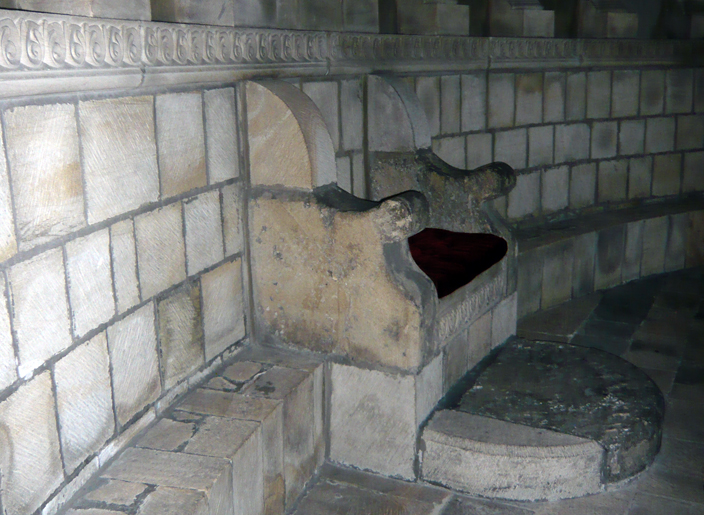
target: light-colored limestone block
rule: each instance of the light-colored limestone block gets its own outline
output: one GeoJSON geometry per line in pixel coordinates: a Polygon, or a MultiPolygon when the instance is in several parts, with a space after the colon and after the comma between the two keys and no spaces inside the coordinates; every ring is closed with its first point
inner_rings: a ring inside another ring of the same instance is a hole
{"type": "Polygon", "coordinates": [[[346,80],[341,82],[340,87],[341,147],[346,150],[357,150],[362,148],[363,140],[363,94],[361,80],[346,80]]]}
{"type": "Polygon", "coordinates": [[[674,113],[688,113],[692,112],[693,96],[693,70],[689,69],[672,69],[667,71],[666,78],[665,109],[665,113],[669,114],[674,113]]]}
{"type": "Polygon", "coordinates": [[[183,201],[186,238],[187,271],[188,275],[193,275],[215,264],[224,258],[223,233],[219,193],[216,189],[183,201]]]}
{"type": "Polygon", "coordinates": [[[465,147],[465,138],[460,136],[456,137],[446,137],[439,139],[435,139],[433,142],[433,150],[438,156],[449,164],[456,167],[463,169],[466,167],[465,147]]]}
{"type": "Polygon", "coordinates": [[[55,375],[58,415],[63,455],[66,470],[69,474],[91,454],[99,450],[108,438],[112,435],[114,428],[114,419],[107,342],[104,331],[74,350],[55,364],[55,375]]]}
{"type": "Polygon", "coordinates": [[[553,126],[543,126],[539,127],[533,127],[528,129],[528,166],[552,165],[554,161],[553,153],[554,141],[554,131],[553,126]]]}
{"type": "Polygon", "coordinates": [[[574,161],[589,158],[590,129],[588,125],[581,123],[577,124],[563,125],[557,125],[555,128],[555,164],[574,161]]]}
{"type": "Polygon", "coordinates": [[[204,100],[208,174],[210,185],[240,176],[240,169],[238,146],[237,117],[234,88],[223,88],[225,89],[209,90],[204,92],[204,100]]]}
{"type": "Polygon", "coordinates": [[[74,330],[78,338],[109,320],[115,313],[115,305],[113,293],[109,230],[105,229],[66,244],[66,267],[69,290],[69,296],[72,313],[74,330]]]}
{"type": "MultiPolygon", "coordinates": [[[[6,159],[3,157],[0,161],[0,262],[12,257],[17,251],[17,242],[15,233],[14,218],[12,211],[12,203],[10,191],[9,179],[7,169],[6,159]]],[[[5,149],[2,134],[2,130],[0,127],[0,156],[5,156],[5,149]]]]}
{"type": "Polygon", "coordinates": [[[566,120],[575,121],[583,120],[586,115],[586,102],[587,80],[585,72],[567,73],[566,90],[566,104],[565,108],[566,114],[566,120]]]}
{"type": "Polygon", "coordinates": [[[554,122],[562,122],[565,118],[565,99],[566,75],[561,72],[545,72],[543,96],[543,120],[545,123],[554,122]]]}
{"type": "Polygon", "coordinates": [[[311,99],[293,85],[283,82],[269,81],[260,83],[248,82],[246,88],[251,180],[253,185],[284,185],[288,187],[311,189],[335,181],[336,172],[333,143],[322,116],[311,99]]]}
{"type": "Polygon", "coordinates": [[[133,221],[131,219],[119,222],[110,228],[111,253],[113,266],[114,286],[118,313],[124,312],[138,303],[140,299],[137,277],[136,250],[133,221]]]}
{"type": "Polygon", "coordinates": [[[63,258],[61,249],[54,249],[29,260],[15,265],[10,269],[9,278],[12,303],[14,307],[14,324],[19,352],[19,374],[25,376],[41,365],[49,358],[65,349],[71,344],[70,323],[68,308],[63,258]]]}
{"type": "Polygon", "coordinates": [[[472,169],[487,164],[493,161],[493,139],[492,134],[484,133],[467,135],[466,144],[467,168],[472,169]]]}
{"type": "Polygon", "coordinates": [[[572,281],[574,261],[574,253],[573,242],[570,238],[546,246],[543,252],[544,260],[542,274],[542,284],[541,309],[547,309],[551,307],[567,301],[571,298],[572,292],[572,281]]]}
{"type": "Polygon", "coordinates": [[[685,153],[684,160],[684,169],[682,189],[683,192],[704,191],[704,152],[700,152],[685,153]]]}
{"type": "Polygon", "coordinates": [[[518,316],[522,317],[539,310],[541,301],[542,283],[543,255],[542,248],[538,247],[529,251],[519,253],[517,260],[517,282],[518,304],[518,316]]]}
{"type": "Polygon", "coordinates": [[[156,152],[154,121],[154,101],[152,96],[142,96],[80,102],[79,107],[80,126],[85,174],[88,223],[96,223],[135,209],[145,204],[157,201],[159,196],[159,181],[156,152]]]}
{"type": "Polygon", "coordinates": [[[10,168],[20,250],[25,250],[63,235],[69,234],[85,225],[83,190],[79,154],[79,146],[74,105],[66,104],[15,107],[4,112],[6,148],[10,168]]]}
{"type": "Polygon", "coordinates": [[[496,128],[511,127],[514,125],[515,113],[514,74],[490,74],[488,80],[488,128],[496,128]]]}
{"type": "Polygon", "coordinates": [[[647,156],[640,158],[634,158],[629,161],[628,194],[628,198],[644,198],[650,196],[651,189],[653,160],[651,156],[647,156]]]}
{"type": "Polygon", "coordinates": [[[141,448],[169,451],[173,451],[187,443],[194,434],[196,427],[194,423],[186,422],[179,422],[164,417],[153,426],[136,442],[135,446],[141,448]]]}
{"type": "Polygon", "coordinates": [[[139,417],[125,429],[125,428],[101,450],[98,456],[98,463],[99,467],[103,467],[114,458],[117,454],[125,449],[134,440],[137,435],[151,425],[155,420],[157,411],[153,408],[149,408],[144,414],[139,417]]]}
{"type": "Polygon", "coordinates": [[[443,360],[443,368],[442,372],[443,382],[443,391],[449,390],[466,372],[468,368],[468,361],[469,347],[467,330],[458,333],[446,342],[442,352],[443,360]]]}
{"type": "Polygon", "coordinates": [[[14,382],[17,378],[17,366],[14,349],[12,343],[12,336],[10,324],[10,318],[8,310],[8,304],[5,297],[6,285],[5,277],[0,274],[0,392],[14,382]]]}
{"type": "Polygon", "coordinates": [[[594,292],[594,265],[596,257],[596,245],[597,237],[595,232],[590,232],[578,236],[573,239],[574,255],[572,285],[573,299],[594,292]]]}
{"type": "Polygon", "coordinates": [[[627,224],[626,229],[626,237],[624,251],[624,255],[622,267],[622,279],[623,283],[640,278],[640,270],[642,257],[643,243],[643,229],[644,225],[642,220],[627,224]]]}
{"type": "Polygon", "coordinates": [[[360,198],[368,198],[367,188],[368,180],[363,152],[357,152],[352,154],[351,158],[352,164],[352,194],[360,198]]]}
{"type": "Polygon", "coordinates": [[[658,115],[662,114],[664,109],[665,87],[665,71],[661,70],[642,70],[641,75],[640,100],[640,112],[641,116],[648,115],[658,115]]]}
{"type": "Polygon", "coordinates": [[[681,154],[667,154],[665,155],[657,155],[653,157],[652,196],[662,196],[675,195],[680,192],[680,183],[682,164],[681,154]]]}
{"type": "Polygon", "coordinates": [[[460,96],[460,76],[452,75],[440,77],[440,92],[441,106],[440,113],[441,117],[440,124],[441,133],[446,134],[458,133],[460,130],[460,122],[461,114],[460,105],[461,101],[460,96]]]}
{"type": "Polygon", "coordinates": [[[518,175],[516,185],[513,190],[509,193],[508,202],[508,214],[509,218],[519,218],[538,213],[540,205],[540,172],[531,173],[518,175]]]}
{"type": "Polygon", "coordinates": [[[644,149],[645,131],[645,120],[627,120],[620,123],[619,140],[619,155],[627,155],[642,154],[644,149]]]}
{"type": "Polygon", "coordinates": [[[640,75],[640,70],[617,70],[613,72],[612,82],[612,117],[625,117],[636,116],[638,113],[638,97],[637,92],[639,87],[640,75]]]}
{"type": "Polygon", "coordinates": [[[429,126],[431,136],[437,136],[440,132],[440,77],[430,76],[432,77],[417,77],[415,81],[415,92],[419,100],[427,119],[429,126]]]}
{"type": "Polygon", "coordinates": [[[154,307],[149,303],[107,329],[109,351],[112,369],[115,408],[118,422],[123,425],[148,404],[157,399],[161,392],[158,365],[154,307]]]}
{"type": "Polygon", "coordinates": [[[415,405],[414,376],[397,376],[333,363],[331,375],[330,460],[383,474],[414,479],[413,463],[415,455],[416,421],[415,411],[407,407],[415,405]]]}
{"type": "Polygon", "coordinates": [[[699,150],[704,148],[704,115],[690,115],[688,116],[679,116],[677,120],[677,127],[676,150],[699,150]]]}
{"type": "Polygon", "coordinates": [[[223,226],[225,249],[225,255],[230,256],[243,251],[243,217],[242,184],[236,183],[222,187],[222,198],[223,226]]]}
{"type": "Polygon", "coordinates": [[[526,167],[527,159],[527,129],[514,129],[514,130],[499,132],[495,134],[494,149],[494,161],[505,162],[515,169],[519,170],[526,167]]]}
{"type": "Polygon", "coordinates": [[[139,216],[135,218],[135,229],[138,263],[139,280],[143,299],[147,299],[176,284],[186,278],[185,259],[185,248],[182,225],[181,203],[178,202],[139,216]]]}
{"type": "Polygon", "coordinates": [[[570,183],[569,202],[570,208],[584,208],[595,203],[596,187],[597,167],[596,163],[589,163],[572,167],[570,177],[570,183]]]}
{"type": "Polygon", "coordinates": [[[20,388],[0,404],[0,462],[2,469],[2,493],[3,509],[9,514],[27,514],[34,513],[51,493],[57,488],[64,479],[61,461],[59,438],[56,425],[54,402],[51,377],[47,370],[20,388]]]}
{"type": "Polygon", "coordinates": [[[149,0],[127,0],[117,3],[106,0],[78,0],[57,2],[49,0],[10,0],[10,5],[5,6],[24,10],[100,18],[111,18],[148,21],[152,18],[149,0]]]}
{"type": "Polygon", "coordinates": [[[661,152],[666,152],[674,150],[675,136],[675,117],[667,118],[648,118],[646,124],[645,152],[649,154],[661,152]]]}
{"type": "Polygon", "coordinates": [[[144,499],[139,509],[138,515],[180,515],[184,514],[193,515],[210,515],[211,513],[206,496],[203,492],[182,488],[162,487],[157,488],[144,499]]]}
{"type": "Polygon", "coordinates": [[[603,161],[598,164],[597,195],[597,200],[599,203],[606,202],[618,201],[626,199],[626,193],[628,174],[628,159],[620,159],[622,160],[603,161]]]}
{"type": "Polygon", "coordinates": [[[340,116],[338,83],[331,81],[324,81],[322,82],[304,82],[302,88],[303,92],[313,101],[318,108],[332,140],[335,152],[340,148],[340,116]]]}
{"type": "Polygon", "coordinates": [[[617,146],[618,126],[617,122],[596,122],[592,124],[591,159],[607,158],[616,156],[617,150],[617,146]]]}
{"type": "Polygon", "coordinates": [[[587,97],[586,112],[587,118],[605,118],[609,117],[611,108],[611,72],[607,71],[600,71],[598,72],[591,72],[587,73],[587,97]]]}
{"type": "Polygon", "coordinates": [[[130,505],[135,501],[138,496],[146,490],[147,485],[139,483],[135,483],[117,480],[107,480],[103,479],[95,484],[95,487],[85,494],[84,499],[92,501],[103,502],[111,504],[130,505]]]}
{"type": "Polygon", "coordinates": [[[203,334],[200,295],[200,288],[196,285],[190,285],[186,284],[164,299],[158,301],[157,306],[158,315],[160,351],[164,388],[168,390],[204,364],[203,334]]]}
{"type": "Polygon", "coordinates": [[[352,193],[352,170],[351,168],[352,164],[349,156],[344,156],[336,158],[337,172],[337,186],[347,192],[352,193]]]}
{"type": "Polygon", "coordinates": [[[492,316],[492,349],[501,344],[510,337],[516,334],[517,314],[517,295],[514,293],[503,300],[493,309],[492,316]]]}
{"type": "Polygon", "coordinates": [[[237,27],[277,27],[276,20],[276,0],[261,0],[257,2],[253,2],[246,0],[233,0],[234,24],[237,27]]]}
{"type": "Polygon", "coordinates": [[[151,0],[152,19],[156,21],[188,23],[228,26],[234,26],[235,15],[233,10],[234,4],[231,0],[218,0],[205,2],[197,0],[151,0]]]}
{"type": "Polygon", "coordinates": [[[227,263],[206,274],[201,279],[205,341],[205,359],[208,361],[245,336],[241,263],[240,258],[227,263]]]}
{"type": "Polygon", "coordinates": [[[470,327],[468,333],[468,343],[470,347],[467,366],[467,370],[471,369],[482,359],[488,355],[492,348],[492,326],[493,312],[490,310],[476,320],[470,327]]]}
{"type": "Polygon", "coordinates": [[[517,74],[515,83],[516,91],[516,125],[524,125],[542,123],[543,101],[543,73],[529,73],[527,74],[517,74]]]}
{"type": "Polygon", "coordinates": [[[560,167],[550,168],[543,171],[542,182],[541,204],[543,213],[548,213],[561,210],[568,206],[569,198],[569,167],[565,165],[560,167]]]}
{"type": "Polygon", "coordinates": [[[485,74],[469,74],[461,76],[461,127],[462,131],[482,130],[486,127],[487,83],[487,79],[485,74]]]}
{"type": "Polygon", "coordinates": [[[156,129],[162,198],[170,197],[206,185],[206,170],[202,100],[200,91],[184,93],[160,95],[156,96],[156,129]]]}
{"type": "Polygon", "coordinates": [[[641,276],[646,276],[663,272],[669,224],[668,216],[648,219],[644,221],[644,229],[643,250],[641,266],[641,276]]]}
{"type": "Polygon", "coordinates": [[[415,402],[416,426],[419,426],[430,414],[443,395],[443,355],[441,353],[432,360],[415,378],[415,402]]]}

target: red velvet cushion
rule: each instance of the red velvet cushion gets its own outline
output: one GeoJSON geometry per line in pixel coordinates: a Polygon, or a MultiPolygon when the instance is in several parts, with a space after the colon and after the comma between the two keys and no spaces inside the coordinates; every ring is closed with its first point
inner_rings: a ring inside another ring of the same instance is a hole
{"type": "Polygon", "coordinates": [[[412,257],[419,267],[435,284],[440,299],[468,283],[475,277],[502,259],[507,251],[507,243],[503,238],[490,234],[477,233],[479,234],[457,233],[440,229],[426,229],[409,238],[409,245],[412,257]]]}

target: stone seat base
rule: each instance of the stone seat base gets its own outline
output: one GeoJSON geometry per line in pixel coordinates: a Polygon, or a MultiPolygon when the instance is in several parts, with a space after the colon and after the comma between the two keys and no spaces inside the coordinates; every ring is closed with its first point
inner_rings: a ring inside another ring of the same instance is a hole
{"type": "Polygon", "coordinates": [[[514,339],[506,344],[478,374],[477,379],[452,409],[436,412],[423,433],[425,449],[422,468],[423,479],[481,496],[520,500],[560,499],[583,496],[601,491],[608,484],[628,479],[646,468],[659,450],[665,402],[659,389],[647,375],[621,358],[599,350],[562,344],[514,339]]]}

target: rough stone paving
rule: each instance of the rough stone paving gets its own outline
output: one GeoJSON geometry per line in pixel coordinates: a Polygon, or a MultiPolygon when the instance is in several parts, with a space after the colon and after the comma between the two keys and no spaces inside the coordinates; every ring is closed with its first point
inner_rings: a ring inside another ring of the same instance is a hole
{"type": "Polygon", "coordinates": [[[643,372],[621,358],[600,350],[563,344],[515,339],[505,345],[462,398],[458,409],[472,414],[485,416],[532,427],[547,429],[594,440],[600,443],[607,451],[604,478],[607,482],[615,482],[629,477],[642,470],[652,461],[660,446],[661,428],[664,415],[664,400],[656,384],[643,372]]]}

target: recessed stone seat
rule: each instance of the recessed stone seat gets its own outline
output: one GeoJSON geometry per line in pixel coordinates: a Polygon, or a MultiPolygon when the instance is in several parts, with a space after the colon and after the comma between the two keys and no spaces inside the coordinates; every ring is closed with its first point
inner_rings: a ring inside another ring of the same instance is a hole
{"type": "Polygon", "coordinates": [[[600,492],[608,484],[623,481],[639,473],[650,464],[659,450],[664,412],[664,401],[660,390],[645,373],[617,356],[599,350],[562,344],[513,339],[482,365],[473,383],[451,409],[437,411],[424,431],[425,453],[422,468],[423,478],[455,489],[489,497],[529,500],[569,498],[600,492]]]}

